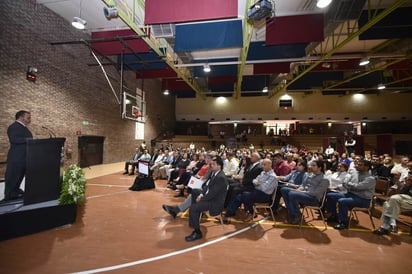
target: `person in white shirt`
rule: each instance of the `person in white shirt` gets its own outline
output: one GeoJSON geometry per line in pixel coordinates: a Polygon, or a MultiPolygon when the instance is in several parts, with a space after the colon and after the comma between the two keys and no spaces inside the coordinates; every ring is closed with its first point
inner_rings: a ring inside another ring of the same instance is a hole
{"type": "Polygon", "coordinates": [[[329,145],[327,149],[326,148],[325,153],[329,159],[330,157],[331,159],[331,155],[332,156],[334,152],[334,148],[329,145]]]}
{"type": "Polygon", "coordinates": [[[225,166],[224,164],[223,173],[224,171],[225,175],[230,177],[233,175],[237,174],[239,169],[239,164],[235,157],[234,158],[234,154],[230,152],[226,153],[227,158],[227,162],[225,166]]]}

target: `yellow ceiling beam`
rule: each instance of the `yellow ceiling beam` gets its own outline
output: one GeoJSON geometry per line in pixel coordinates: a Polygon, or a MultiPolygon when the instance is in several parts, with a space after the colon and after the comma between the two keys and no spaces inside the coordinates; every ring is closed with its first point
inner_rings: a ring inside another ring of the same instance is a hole
{"type": "MultiPolygon", "coordinates": [[[[185,67],[176,67],[175,62],[179,63],[183,63],[177,56],[174,52],[170,45],[163,39],[165,41],[161,41],[157,38],[152,35],[148,35],[147,30],[148,26],[140,27],[137,24],[135,16],[136,12],[135,11],[136,7],[140,8],[144,11],[145,7],[144,0],[134,0],[132,7],[129,6],[128,1],[124,0],[101,0],[108,6],[116,6],[118,13],[119,17],[134,31],[139,35],[144,37],[140,38],[145,41],[154,52],[163,58],[167,65],[176,72],[178,77],[179,77],[184,81],[195,91],[196,95],[203,99],[207,98],[204,93],[199,86],[195,80],[191,72],[185,67]],[[163,52],[161,48],[165,49],[163,52]]],[[[143,18],[140,18],[142,21],[143,23],[143,18]]]]}
{"type": "Polygon", "coordinates": [[[243,47],[241,48],[240,57],[240,63],[238,66],[237,83],[236,81],[235,90],[233,96],[236,100],[240,97],[243,77],[243,75],[246,63],[249,48],[253,32],[253,24],[248,20],[247,19],[247,14],[253,0],[247,0],[246,2],[246,6],[244,18],[243,23],[243,47]]]}

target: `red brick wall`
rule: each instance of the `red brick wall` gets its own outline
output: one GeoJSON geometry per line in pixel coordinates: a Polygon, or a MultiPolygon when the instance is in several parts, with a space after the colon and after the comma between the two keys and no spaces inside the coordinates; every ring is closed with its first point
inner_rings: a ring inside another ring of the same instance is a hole
{"type": "MultiPolygon", "coordinates": [[[[1,0],[0,7],[2,14],[0,18],[1,32],[0,47],[1,51],[0,66],[0,162],[5,161],[9,145],[6,132],[8,125],[13,122],[15,113],[22,109],[32,111],[32,122],[30,128],[36,139],[50,137],[42,125],[50,128],[58,135],[66,138],[66,150],[72,150],[71,158],[66,158],[65,165],[78,162],[77,136],[75,132],[79,131],[84,135],[94,135],[105,136],[103,162],[108,163],[121,161],[130,158],[134,150],[142,141],[135,139],[135,122],[128,120],[121,120],[120,115],[120,108],[99,66],[88,66],[96,63],[89,50],[84,44],[50,45],[50,42],[61,41],[77,41],[81,39],[90,39],[89,33],[74,29],[68,22],[33,0],[1,0]],[[36,84],[26,80],[26,71],[28,65],[35,66],[38,70],[36,84]],[[87,125],[82,121],[88,121],[87,125]]],[[[145,130],[145,139],[147,144],[164,129],[175,128],[175,100],[173,96],[166,97],[161,94],[160,80],[145,80],[143,88],[146,92],[147,110],[145,130]]],[[[125,79],[127,87],[133,90],[137,87],[141,88],[141,82],[136,80],[133,72],[127,72],[125,79]]],[[[120,79],[119,74],[113,67],[104,66],[108,73],[120,79]]],[[[112,82],[118,97],[119,95],[119,82],[112,82]]]]}

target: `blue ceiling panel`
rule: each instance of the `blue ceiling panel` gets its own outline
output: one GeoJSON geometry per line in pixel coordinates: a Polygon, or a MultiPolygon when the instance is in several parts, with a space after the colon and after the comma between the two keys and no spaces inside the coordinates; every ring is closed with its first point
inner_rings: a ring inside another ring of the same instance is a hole
{"type": "Polygon", "coordinates": [[[302,44],[298,44],[280,45],[267,46],[262,42],[251,42],[249,48],[247,60],[258,60],[273,59],[296,58],[304,57],[306,53],[305,54],[305,49],[307,45],[306,43],[302,44]]]}
{"type": "Polygon", "coordinates": [[[340,71],[336,71],[334,72],[312,72],[308,73],[292,84],[287,88],[292,90],[297,89],[310,89],[314,87],[320,87],[324,86],[324,81],[328,80],[329,81],[333,80],[334,81],[344,80],[344,72],[340,71]]]}
{"type": "Polygon", "coordinates": [[[233,91],[234,89],[234,83],[221,83],[219,84],[209,84],[208,87],[210,91],[214,92],[218,92],[233,91]]]}
{"type": "MultiPolygon", "coordinates": [[[[378,22],[359,36],[359,40],[382,39],[410,38],[412,37],[412,7],[406,7],[402,8],[398,8],[389,14],[384,18],[378,22]]],[[[368,11],[363,11],[358,21],[359,27],[360,28],[369,22],[368,11]]],[[[382,12],[384,10],[378,10],[378,13],[382,12]]],[[[372,15],[374,12],[372,10],[372,15]]]]}
{"type": "Polygon", "coordinates": [[[192,90],[180,90],[176,91],[173,91],[173,92],[176,96],[178,98],[196,98],[196,93],[192,90]]]}
{"type": "Polygon", "coordinates": [[[242,82],[242,91],[261,91],[267,84],[266,77],[263,75],[257,75],[253,76],[244,76],[242,82]]]}
{"type": "Polygon", "coordinates": [[[382,71],[375,71],[360,78],[352,80],[349,84],[345,84],[344,87],[355,88],[361,87],[362,88],[369,88],[377,86],[379,84],[384,82],[384,77],[383,79],[382,71]]]}
{"type": "Polygon", "coordinates": [[[227,76],[237,76],[238,69],[238,65],[219,65],[217,66],[209,66],[211,67],[211,71],[207,73],[203,71],[203,66],[199,66],[194,68],[193,76],[197,77],[205,77],[212,76],[210,77],[227,76]]]}
{"type": "Polygon", "coordinates": [[[185,24],[176,24],[176,36],[174,48],[175,52],[181,52],[201,50],[209,50],[225,48],[242,47],[243,45],[242,20],[238,19],[234,20],[230,20],[206,22],[185,24]]]}

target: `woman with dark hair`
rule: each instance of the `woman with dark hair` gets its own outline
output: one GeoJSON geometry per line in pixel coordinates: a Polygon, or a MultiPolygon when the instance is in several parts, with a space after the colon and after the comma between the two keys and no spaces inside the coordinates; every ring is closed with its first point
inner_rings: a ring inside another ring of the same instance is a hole
{"type": "Polygon", "coordinates": [[[318,161],[312,161],[310,165],[311,167],[311,173],[306,181],[300,186],[296,189],[288,188],[282,188],[281,191],[284,200],[288,211],[288,222],[292,224],[299,224],[301,219],[300,205],[319,205],[329,185],[329,181],[326,179],[324,179],[323,168],[323,161],[316,160],[318,161]]]}

